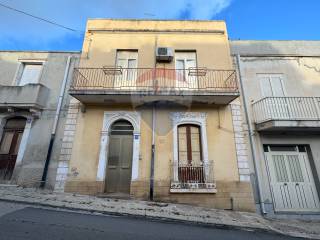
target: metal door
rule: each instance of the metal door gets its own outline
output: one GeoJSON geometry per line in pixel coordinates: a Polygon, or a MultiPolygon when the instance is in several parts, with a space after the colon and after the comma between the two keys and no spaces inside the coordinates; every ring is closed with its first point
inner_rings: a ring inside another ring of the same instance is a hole
{"type": "Polygon", "coordinates": [[[24,118],[13,118],[8,120],[4,128],[0,143],[0,180],[10,180],[15,166],[17,156],[21,141],[24,128],[26,121],[24,118]]]}
{"type": "Polygon", "coordinates": [[[130,188],[132,168],[133,137],[132,125],[126,121],[118,121],[117,123],[113,124],[109,141],[109,145],[108,164],[106,174],[106,193],[130,193],[130,188]]]}
{"type": "Polygon", "coordinates": [[[268,152],[265,152],[266,160],[268,168],[271,191],[273,199],[275,211],[319,211],[320,207],[319,200],[309,162],[308,156],[306,151],[302,149],[302,152],[296,145],[291,147],[287,147],[286,151],[281,151],[281,147],[275,147],[277,151],[273,151],[272,147],[268,147],[268,152]],[[288,151],[288,149],[292,147],[292,151],[288,151]]]}

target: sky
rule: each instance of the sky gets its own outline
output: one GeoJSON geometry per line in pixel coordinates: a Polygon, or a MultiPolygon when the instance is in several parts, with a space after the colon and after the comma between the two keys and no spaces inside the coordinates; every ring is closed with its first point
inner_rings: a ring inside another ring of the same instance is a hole
{"type": "Polygon", "coordinates": [[[127,18],[150,19],[215,20],[225,20],[227,24],[229,39],[254,40],[320,40],[320,0],[0,0],[0,3],[28,13],[57,23],[75,30],[71,31],[27,16],[0,6],[0,50],[81,50],[82,42],[87,18],[127,18]]]}

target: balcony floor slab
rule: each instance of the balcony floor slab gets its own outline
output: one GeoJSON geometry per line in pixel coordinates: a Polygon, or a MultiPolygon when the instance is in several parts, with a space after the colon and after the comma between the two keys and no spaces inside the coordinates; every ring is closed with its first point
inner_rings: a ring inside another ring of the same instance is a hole
{"type": "Polygon", "coordinates": [[[319,131],[320,133],[320,120],[270,120],[259,123],[256,123],[256,130],[259,131],[314,131],[319,131]]]}

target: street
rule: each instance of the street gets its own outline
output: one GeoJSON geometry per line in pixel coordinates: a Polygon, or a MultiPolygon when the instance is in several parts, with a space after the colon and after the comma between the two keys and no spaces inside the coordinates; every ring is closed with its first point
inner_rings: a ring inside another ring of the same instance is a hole
{"type": "Polygon", "coordinates": [[[42,208],[13,203],[0,202],[0,239],[8,240],[25,239],[44,239],[48,240],[53,239],[92,239],[96,240],[101,239],[151,239],[155,240],[170,239],[200,239],[204,240],[209,239],[217,239],[221,240],[228,239],[271,239],[275,240],[280,239],[296,239],[273,234],[249,231],[219,229],[211,227],[206,227],[188,224],[159,221],[153,221],[149,219],[137,219],[132,217],[120,216],[112,216],[96,214],[87,214],[69,211],[42,208]]]}

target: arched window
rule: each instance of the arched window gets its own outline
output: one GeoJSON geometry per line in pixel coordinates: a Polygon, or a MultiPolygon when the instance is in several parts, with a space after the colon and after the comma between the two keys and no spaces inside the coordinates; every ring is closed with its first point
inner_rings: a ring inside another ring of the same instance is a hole
{"type": "Polygon", "coordinates": [[[134,129],[132,125],[129,121],[125,120],[119,120],[115,122],[114,122],[111,127],[111,135],[132,135],[134,129]]]}
{"type": "Polygon", "coordinates": [[[189,124],[178,125],[178,154],[179,164],[197,165],[201,165],[202,163],[202,156],[201,135],[201,131],[199,125],[189,124]]]}
{"type": "Polygon", "coordinates": [[[24,129],[26,122],[26,118],[20,117],[15,117],[7,120],[6,124],[4,128],[0,143],[0,179],[9,180],[13,172],[18,152],[24,129]]]}

